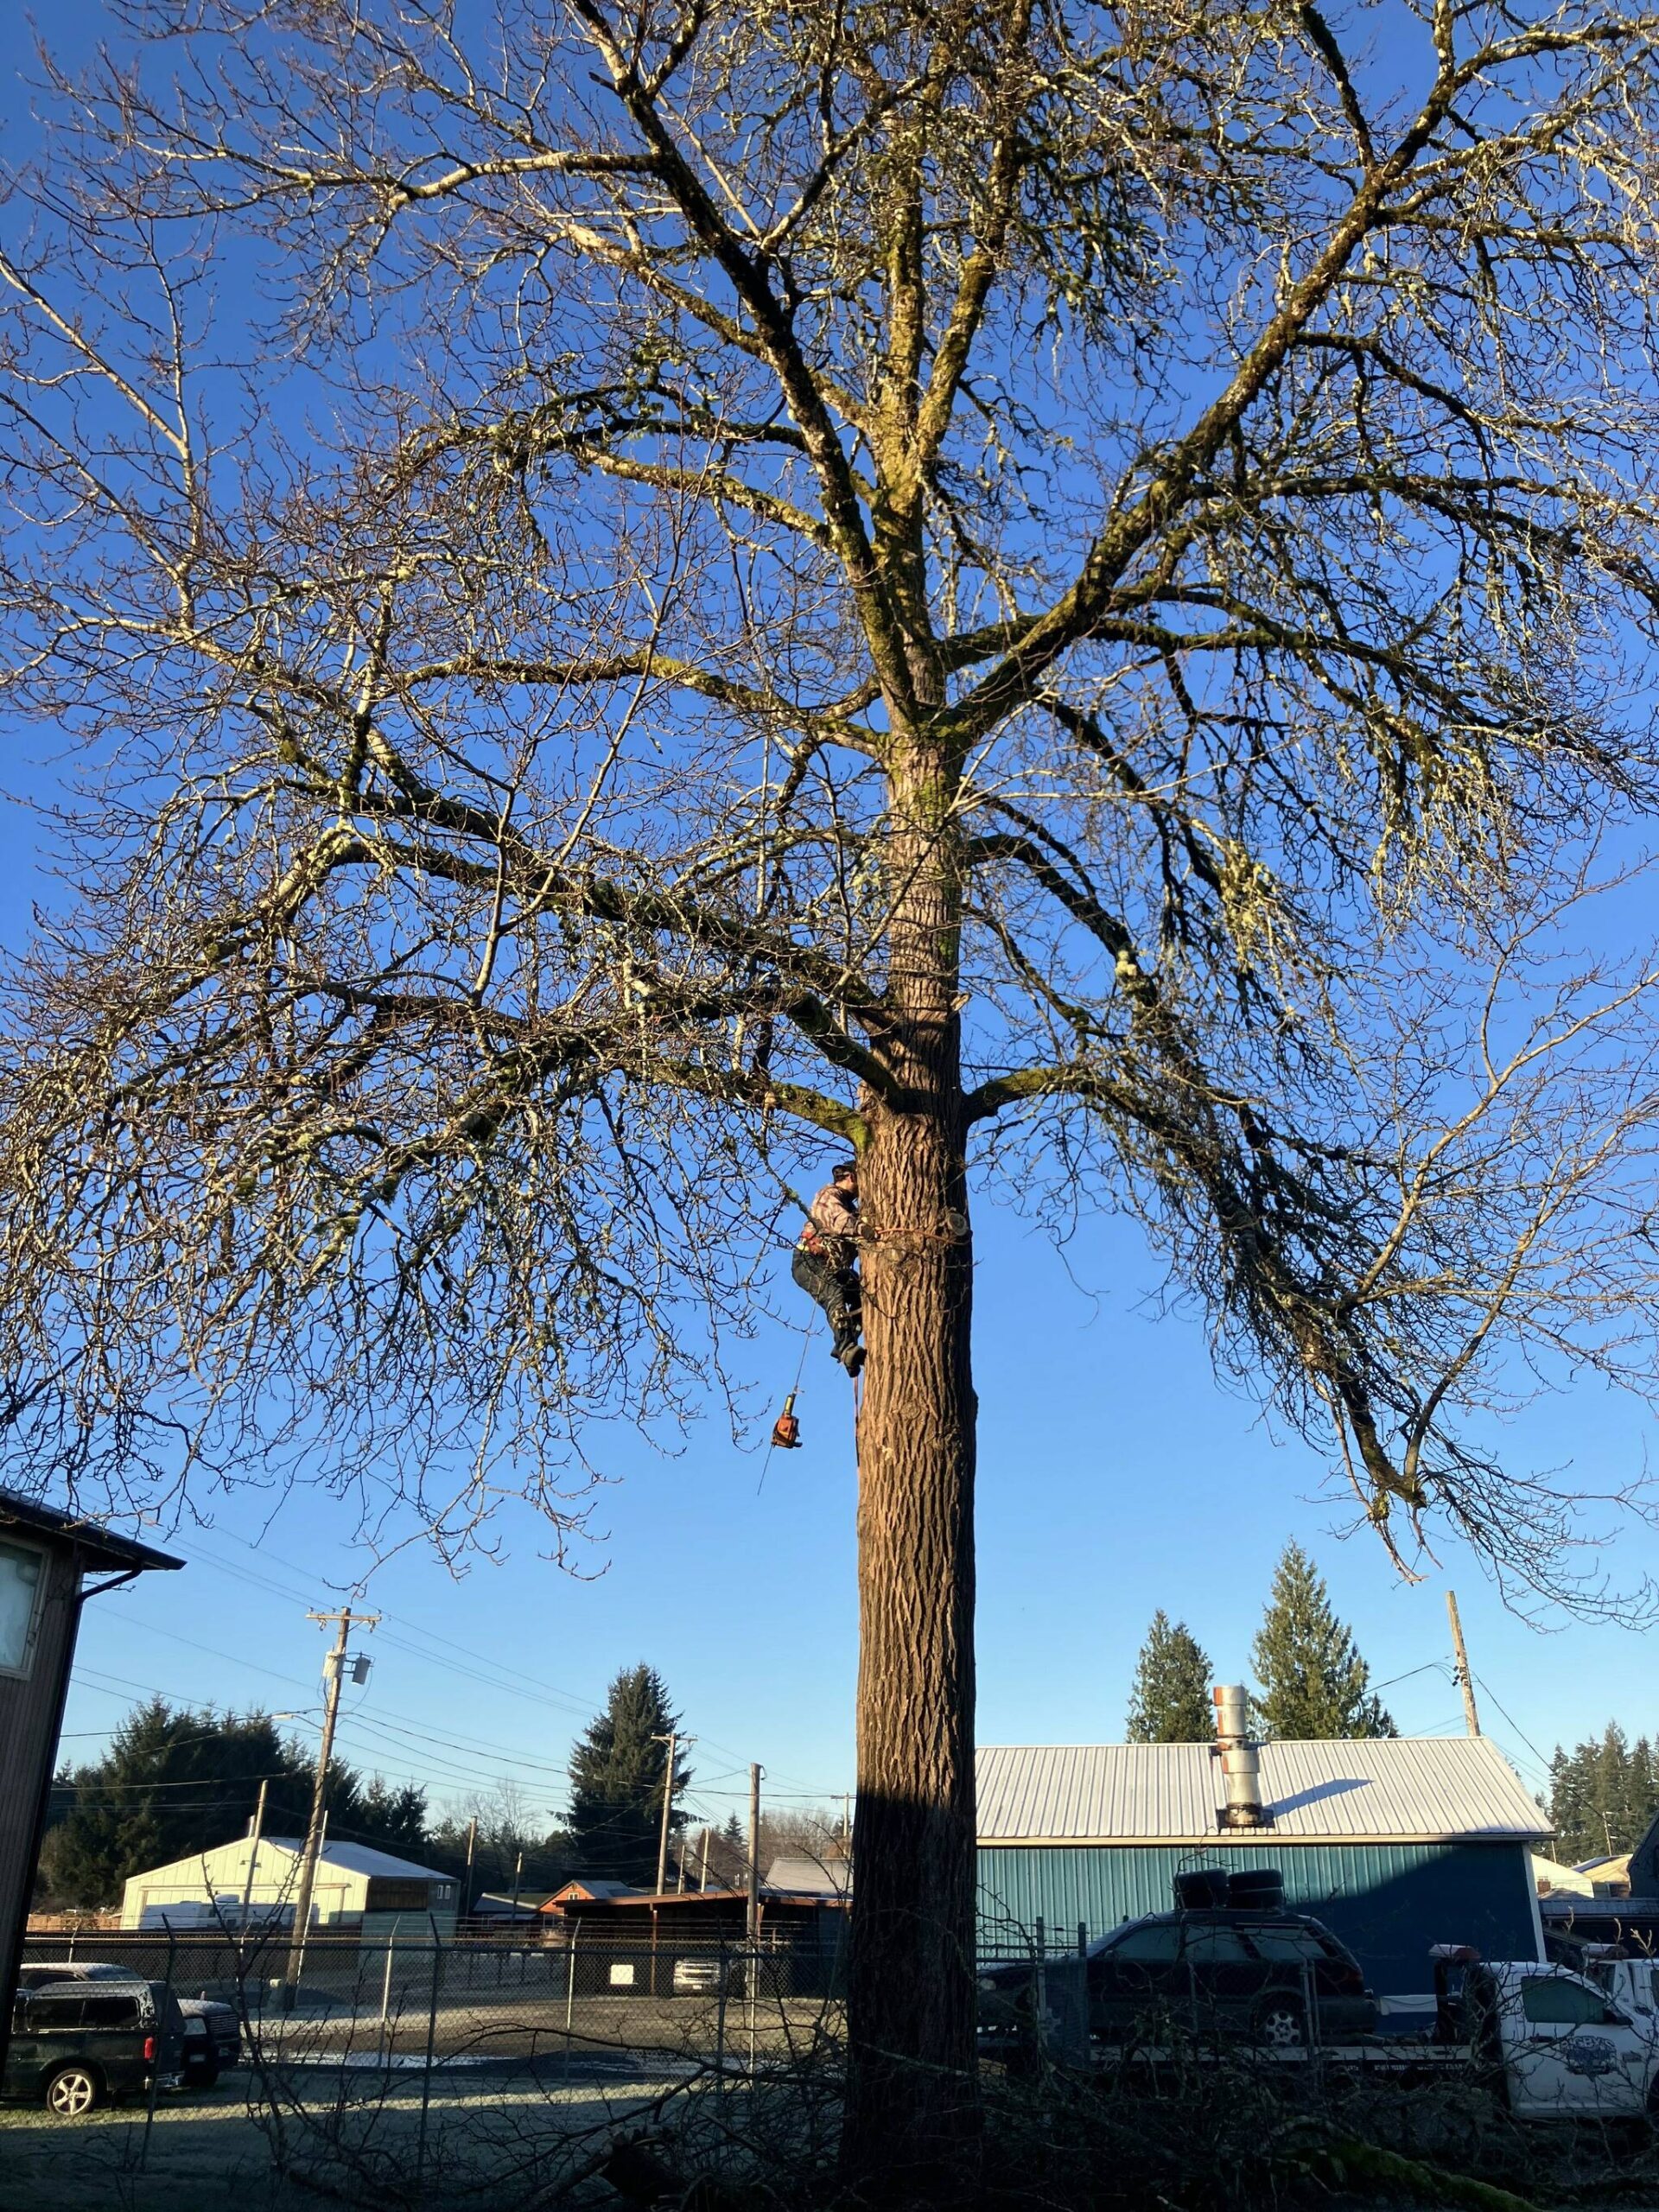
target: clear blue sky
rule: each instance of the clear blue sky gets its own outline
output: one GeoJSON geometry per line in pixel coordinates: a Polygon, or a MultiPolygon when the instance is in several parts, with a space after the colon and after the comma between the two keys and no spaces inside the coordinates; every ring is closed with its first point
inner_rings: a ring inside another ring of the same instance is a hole
{"type": "MultiPolygon", "coordinates": [[[[978,1375],[981,1395],[980,1732],[983,1741],[1105,1741],[1120,1735],[1133,1657],[1155,1605],[1188,1621],[1226,1677],[1243,1675],[1275,1555],[1292,1534],[1311,1548],[1407,1732],[1451,1732],[1462,1720],[1446,1663],[1445,1586],[1457,1586],[1491,1731],[1535,1788],[1541,1752],[1618,1719],[1633,1733],[1650,1731],[1651,1643],[1629,1630],[1554,1620],[1542,1636],[1507,1613],[1466,1554],[1449,1550],[1444,1576],[1407,1588],[1370,1538],[1336,1539],[1339,1507],[1320,1503],[1321,1463],[1213,1382],[1199,1322],[1153,1311],[1157,1271],[1132,1227],[1107,1218],[1084,1227],[1066,1260],[979,1200],[978,1375]]],[[[349,1692],[341,1753],[365,1769],[425,1783],[436,1804],[515,1777],[535,1808],[558,1808],[570,1739],[617,1669],[645,1658],[662,1670],[698,1742],[695,1804],[718,1817],[741,1802],[748,1759],[763,1761],[774,1795],[827,1800],[851,1786],[855,1638],[851,1394],[818,1340],[807,1363],[804,1452],[775,1457],[759,1497],[759,1453],[736,1452],[715,1418],[671,1461],[653,1457],[626,1431],[592,1443],[613,1484],[596,1507],[597,1541],[569,1574],[546,1562],[543,1534],[527,1515],[501,1522],[502,1560],[455,1581],[421,1554],[402,1555],[373,1579],[367,1598],[389,1610],[368,1688],[349,1692]]],[[[217,1503],[211,1530],[181,1529],[169,1540],[191,1562],[184,1575],[151,1578],[89,1607],[67,1719],[66,1752],[87,1757],[135,1698],[148,1691],[228,1707],[315,1707],[322,1636],[306,1618],[363,1572],[346,1512],[308,1494],[289,1500],[264,1529],[269,1501],[232,1497],[217,1503]]],[[[1510,1437],[1516,1463],[1576,1469],[1607,1487],[1641,1472],[1650,1442],[1642,1410],[1588,1387],[1516,1422],[1510,1437]]],[[[0,806],[0,940],[18,943],[36,883],[29,815],[0,806]]],[[[50,16],[54,48],[69,60],[89,54],[103,11],[96,0],[60,0],[50,16]]],[[[752,1377],[779,1400],[795,1369],[796,1341],[779,1332],[755,1350],[752,1377]]],[[[1659,1570],[1659,1538],[1639,1529],[1619,1539],[1611,1564],[1622,1581],[1659,1570]]],[[[38,791],[50,779],[13,732],[0,785],[38,791]]],[[[3,94],[19,144],[26,104],[14,78],[3,94]]]]}

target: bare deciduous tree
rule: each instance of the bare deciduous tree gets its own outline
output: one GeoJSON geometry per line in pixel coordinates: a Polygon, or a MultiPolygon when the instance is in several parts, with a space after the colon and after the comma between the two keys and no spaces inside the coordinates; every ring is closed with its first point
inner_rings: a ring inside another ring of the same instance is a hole
{"type": "Polygon", "coordinates": [[[85,749],[86,796],[65,825],[72,881],[13,977],[0,1174],[12,1443],[29,1467],[128,1500],[315,1454],[379,1516],[463,1544],[506,1480],[569,1525],[588,1415],[677,1422],[751,1319],[759,1265],[826,1137],[862,1155],[868,1370],[859,1433],[861,1658],[849,2144],[896,2190],[972,2133],[972,1180],[1065,1229],[1098,1205],[1134,1209],[1230,1366],[1315,1436],[1407,1568],[1438,1517],[1522,1588],[1560,1589],[1573,1499],[1491,1455],[1482,1412],[1574,1361],[1640,1382],[1649,1348],[1650,971],[1573,951],[1599,870],[1627,867],[1655,783],[1642,670],[1655,625],[1654,21],[1616,5],[1385,12],[1386,67],[1313,6],[1084,10],[1058,0],[866,5],[414,0],[176,0],[160,41],[58,92],[56,150],[13,194],[5,362],[7,700],[85,749]]]}

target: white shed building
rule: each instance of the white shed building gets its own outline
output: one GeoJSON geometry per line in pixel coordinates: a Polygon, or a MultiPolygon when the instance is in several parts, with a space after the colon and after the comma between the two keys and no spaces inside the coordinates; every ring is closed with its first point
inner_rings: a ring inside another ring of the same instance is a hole
{"type": "MultiPolygon", "coordinates": [[[[292,1923],[304,1841],[295,1838],[245,1836],[168,1865],[133,1875],[124,1886],[122,1928],[197,1927],[212,1923],[239,1925],[245,1900],[250,1922],[292,1923]]],[[[428,1929],[434,1922],[441,1937],[453,1934],[459,1903],[454,1878],[365,1845],[326,1838],[320,1853],[311,1910],[311,1928],[373,1940],[388,1936],[395,1927],[428,1929]]]]}

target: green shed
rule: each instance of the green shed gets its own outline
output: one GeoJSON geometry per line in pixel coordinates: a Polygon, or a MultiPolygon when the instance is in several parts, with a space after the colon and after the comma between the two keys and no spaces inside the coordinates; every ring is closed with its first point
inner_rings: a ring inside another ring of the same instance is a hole
{"type": "Polygon", "coordinates": [[[1055,1946],[1103,1934],[1123,1919],[1171,1908],[1174,1874],[1200,1866],[1276,1868],[1283,1874],[1287,1907],[1317,1916],[1355,1952],[1382,2004],[1384,2029],[1408,2030],[1433,2008],[1427,1953],[1435,1942],[1471,1942],[1488,1958],[1542,1958],[1542,1936],[1529,1853],[1553,1832],[1548,1820],[1490,1739],[1470,1738],[1269,1743],[1260,1747],[1262,1825],[1243,1829],[1222,1827],[1220,1760],[1211,1744],[983,1748],[977,1756],[980,1942],[988,1952],[1036,1939],[1055,1946]]]}

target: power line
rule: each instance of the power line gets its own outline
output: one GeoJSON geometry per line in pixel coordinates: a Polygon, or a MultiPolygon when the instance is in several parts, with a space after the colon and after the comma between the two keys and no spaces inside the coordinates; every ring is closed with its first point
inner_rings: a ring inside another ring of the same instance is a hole
{"type": "Polygon", "coordinates": [[[86,1792],[102,1794],[120,1791],[156,1791],[186,1789],[232,1789],[263,1781],[295,1781],[302,1784],[308,1783],[309,1775],[303,1770],[293,1769],[242,1776],[200,1776],[175,1780],[96,1781],[82,1783],[74,1780],[54,1781],[53,1789],[77,1795],[86,1792]]]}
{"type": "Polygon", "coordinates": [[[1402,1674],[1370,1686],[1376,1691],[1380,1691],[1427,1673],[1436,1672],[1449,1675],[1452,1671],[1446,1661],[1442,1659],[1429,1662],[1402,1674]]]}
{"type": "MultiPolygon", "coordinates": [[[[438,1645],[500,1678],[491,1685],[520,1695],[533,1694],[537,1700],[562,1704],[587,1717],[602,1707],[604,1700],[549,1683],[520,1669],[513,1668],[382,1606],[383,1620],[397,1624],[419,1642],[438,1645]],[[527,1691],[510,1688],[514,1682],[528,1685],[527,1691]]],[[[207,1564],[257,1584],[263,1580],[249,1570],[203,1552],[200,1555],[207,1564]]],[[[270,1557],[299,1575],[302,1571],[227,1531],[219,1531],[259,1557],[270,1557]]],[[[299,1593],[289,1592],[264,1577],[264,1586],[293,1602],[299,1602],[299,1593]]],[[[410,1654],[432,1664],[446,1663],[414,1646],[410,1654]]],[[[383,1642],[404,1640],[383,1637],[383,1642]]]]}
{"type": "Polygon", "coordinates": [[[1527,1745],[1544,1773],[1548,1775],[1549,1761],[1532,1741],[1508,1712],[1484,1679],[1477,1675],[1475,1679],[1521,1740],[1527,1745]]]}
{"type": "MultiPolygon", "coordinates": [[[[588,1699],[496,1662],[467,1646],[383,1609],[383,1623],[400,1623],[418,1642],[381,1627],[380,1641],[426,1664],[468,1676],[502,1694],[518,1697],[543,1710],[549,1702],[585,1718],[601,1707],[603,1700],[588,1699]],[[420,1648],[421,1640],[442,1647],[475,1664],[462,1667],[420,1648]]],[[[375,1718],[404,1721],[423,1743],[441,1743],[463,1758],[501,1761],[530,1772],[564,1777],[566,1768],[475,1738],[467,1745],[433,1737],[427,1720],[381,1709],[375,1718]]],[[[289,1603],[302,1603],[303,1594],[253,1570],[201,1549],[193,1555],[201,1564],[289,1603]]],[[[147,1622],[137,1624],[203,1654],[268,1676],[290,1688],[310,1688],[308,1682],[147,1622]]],[[[779,1771],[779,1781],[796,1783],[794,1790],[770,1790],[770,1796],[787,1802],[818,1802],[845,1794],[838,1785],[808,1785],[799,1777],[779,1771]]],[[[217,1533],[297,1575],[303,1570],[225,1529],[217,1533]]],[[[740,1751],[704,1736],[708,1748],[734,1759],[733,1777],[746,1772],[747,1763],[740,1751]]],[[[130,1687],[188,1705],[194,1704],[194,1695],[132,1682],[130,1687]]],[[[466,1783],[501,1778],[481,1769],[479,1773],[451,1773],[442,1779],[466,1783]]],[[[346,1716],[356,1725],[374,1725],[356,1708],[349,1708],[346,1716]]],[[[726,1794],[741,1804],[747,1792],[736,1789],[726,1794]]],[[[76,1677],[97,1675],[98,1670],[77,1668],[76,1677]]]]}
{"type": "Polygon", "coordinates": [[[123,1622],[124,1626],[137,1627],[145,1632],[163,1637],[245,1669],[267,1675],[289,1686],[308,1690],[314,1687],[312,1683],[246,1659],[237,1654],[226,1652],[154,1624],[137,1618],[123,1622]]]}
{"type": "MultiPolygon", "coordinates": [[[[466,1675],[467,1671],[418,1648],[421,1643],[435,1644],[470,1662],[479,1671],[474,1677],[501,1691],[540,1705],[550,1702],[587,1718],[604,1707],[604,1698],[551,1684],[522,1669],[514,1668],[382,1606],[383,1623],[397,1624],[417,1641],[413,1644],[382,1627],[380,1641],[427,1663],[466,1675]]],[[[845,1794],[842,1785],[812,1785],[796,1776],[779,1770],[778,1780],[795,1785],[795,1793],[804,1798],[835,1798],[845,1794]]],[[[269,1558],[298,1575],[305,1571],[228,1530],[217,1531],[262,1559],[269,1558]]],[[[705,1735],[701,1739],[710,1749],[734,1760],[734,1772],[747,1773],[747,1753],[705,1735]]],[[[261,1580],[246,1569],[205,1553],[200,1555],[207,1563],[257,1583],[261,1580]]],[[[265,1587],[297,1603],[301,1593],[286,1592],[267,1579],[265,1587]]]]}

